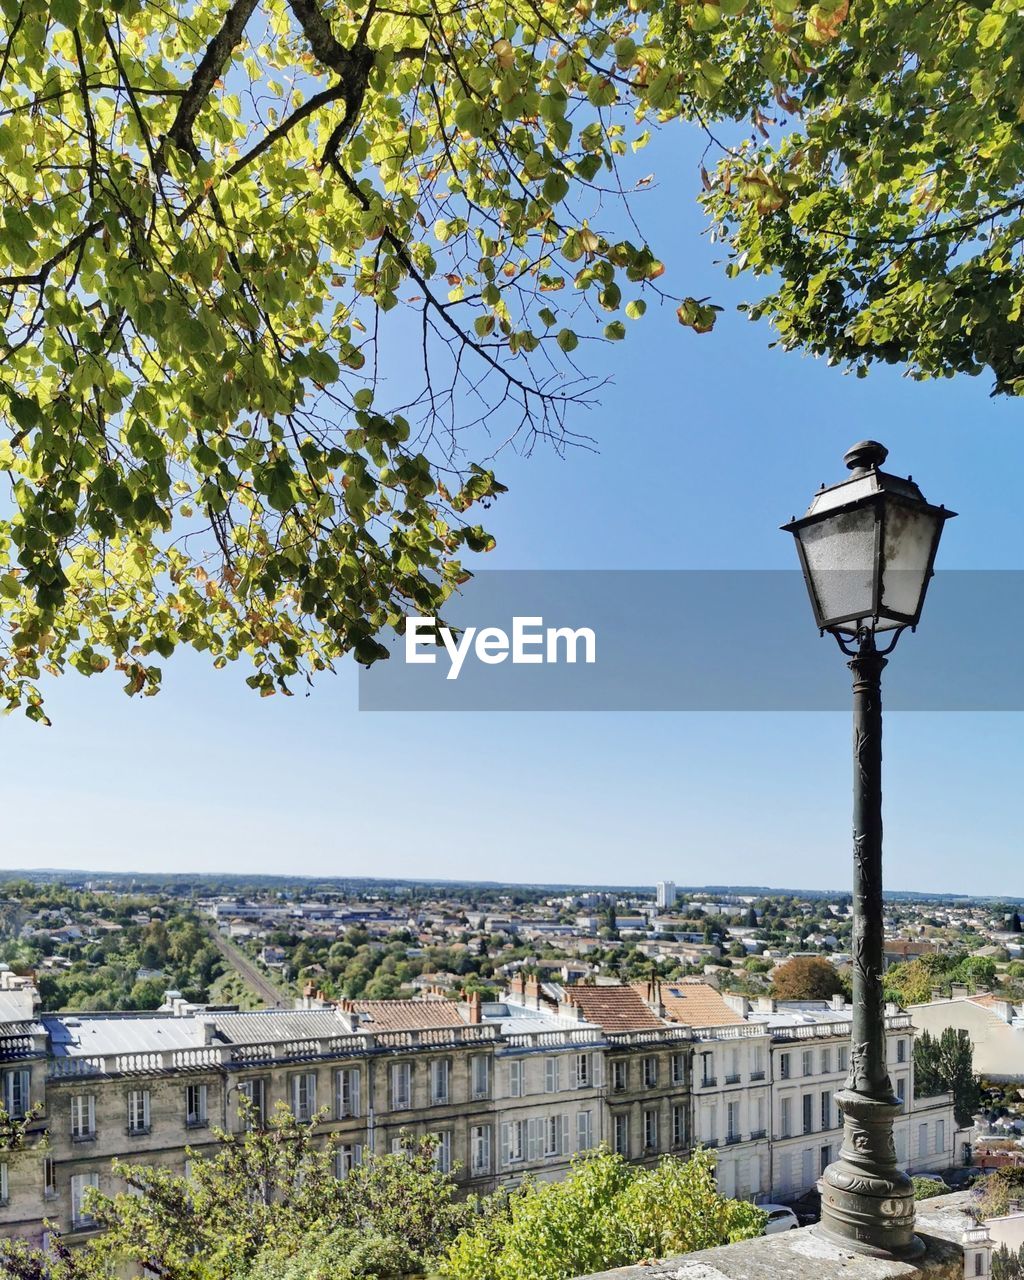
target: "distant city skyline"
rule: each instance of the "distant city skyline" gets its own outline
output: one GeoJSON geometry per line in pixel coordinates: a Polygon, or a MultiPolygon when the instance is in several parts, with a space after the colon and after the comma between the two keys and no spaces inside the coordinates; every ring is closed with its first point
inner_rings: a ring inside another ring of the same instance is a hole
{"type": "MultiPolygon", "coordinates": [[[[217,673],[203,657],[181,652],[164,663],[163,693],[150,700],[128,700],[116,675],[42,681],[54,727],[42,729],[16,713],[2,723],[4,832],[0,864],[178,871],[224,870],[563,881],[698,880],[714,867],[717,878],[753,883],[769,880],[827,890],[850,878],[850,721],[846,713],[359,714],[351,663],[291,697],[260,699],[245,687],[241,662],[217,673]]],[[[626,174],[658,176],[636,201],[638,218],[668,268],[660,284],[725,305],[715,332],[699,337],[677,325],[672,308],[653,305],[620,345],[579,350],[584,368],[614,380],[571,425],[594,438],[600,453],[570,449],[564,459],[541,441],[529,458],[504,451],[493,465],[510,490],[484,515],[498,548],[473,563],[487,568],[794,568],[794,547],[777,526],[803,509],[819,484],[840,478],[845,448],[868,435],[888,444],[892,471],[913,474],[928,497],[961,513],[944,535],[939,568],[1024,568],[1024,508],[1011,481],[1024,472],[1020,404],[990,397],[989,377],[916,384],[881,366],[861,381],[808,357],[769,348],[775,335],[732,309],[753,293],[753,282],[725,280],[695,204],[701,141],[676,129],[663,131],[626,174]]],[[[1024,896],[1019,796],[1024,767],[1024,725],[1012,714],[888,714],[885,733],[886,886],[893,888],[1024,896]]],[[[891,689],[915,661],[915,636],[906,636],[885,673],[891,689]]],[[[643,662],[643,631],[658,624],[658,601],[637,621],[637,662],[643,662]]],[[[836,688],[848,689],[849,672],[835,653],[836,688]]],[[[692,621],[714,645],[714,618],[692,621]]],[[[832,644],[818,638],[807,610],[806,645],[832,644]]],[[[478,437],[468,456],[481,457],[492,447],[478,437]]],[[[750,645],[759,644],[759,619],[751,618],[750,645]]]]}

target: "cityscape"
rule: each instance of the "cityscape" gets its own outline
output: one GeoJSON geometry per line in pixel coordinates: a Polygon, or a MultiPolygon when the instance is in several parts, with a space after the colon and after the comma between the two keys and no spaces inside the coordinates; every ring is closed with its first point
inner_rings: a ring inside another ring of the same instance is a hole
{"type": "MultiPolygon", "coordinates": [[[[849,895],[692,889],[667,881],[630,890],[370,881],[273,884],[238,876],[202,878],[12,873],[0,893],[0,1066],[6,1115],[25,1124],[25,1143],[3,1161],[2,1231],[38,1244],[55,1231],[71,1244],[95,1234],[88,1192],[118,1193],[114,1159],[185,1175],[228,1134],[242,1134],[282,1108],[318,1131],[340,1180],[374,1156],[428,1140],[434,1165],[466,1196],[565,1178],[580,1155],[603,1147],[639,1167],[708,1150],[722,1195],[781,1207],[797,1221],[814,1221],[817,1181],[838,1152],[844,1118],[835,1098],[849,1069],[852,910],[849,895]]],[[[1011,1082],[1024,1076],[1024,941],[1018,904],[906,894],[885,901],[886,1065],[902,1110],[894,1129],[896,1159],[916,1180],[957,1187],[987,1169],[1024,1166],[1024,1113],[1011,1082]],[[966,1077],[937,1067],[927,1048],[950,1029],[969,1038],[966,1077]]]]}

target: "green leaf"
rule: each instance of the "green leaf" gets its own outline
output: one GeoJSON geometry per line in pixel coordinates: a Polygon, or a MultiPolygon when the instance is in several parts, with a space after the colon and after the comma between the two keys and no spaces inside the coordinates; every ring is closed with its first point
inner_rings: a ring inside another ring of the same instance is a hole
{"type": "Polygon", "coordinates": [[[982,18],[977,27],[977,36],[979,44],[984,48],[990,48],[998,42],[1006,25],[1006,15],[990,9],[982,18]]]}
{"type": "Polygon", "coordinates": [[[605,326],[604,331],[604,337],[609,340],[614,341],[622,340],[625,336],[626,332],[624,324],[620,321],[614,321],[605,326]]]}
{"type": "Polygon", "coordinates": [[[579,343],[579,339],[575,332],[567,328],[562,328],[557,335],[557,342],[562,351],[568,353],[576,349],[579,343]]]}

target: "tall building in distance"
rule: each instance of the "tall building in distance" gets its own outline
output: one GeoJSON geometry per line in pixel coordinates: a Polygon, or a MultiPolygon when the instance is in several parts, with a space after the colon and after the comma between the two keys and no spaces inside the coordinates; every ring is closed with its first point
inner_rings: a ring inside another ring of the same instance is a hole
{"type": "Polygon", "coordinates": [[[676,884],[671,881],[659,881],[656,886],[656,904],[659,910],[670,910],[674,908],[677,897],[676,884]]]}

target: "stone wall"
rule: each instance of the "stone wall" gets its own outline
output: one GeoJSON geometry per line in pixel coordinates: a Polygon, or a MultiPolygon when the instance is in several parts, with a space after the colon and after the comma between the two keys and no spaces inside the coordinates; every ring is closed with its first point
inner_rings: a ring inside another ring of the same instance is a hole
{"type": "Polygon", "coordinates": [[[867,1257],[836,1247],[816,1237],[813,1227],[795,1230],[710,1250],[701,1251],[651,1265],[633,1266],[579,1279],[584,1280],[836,1280],[910,1280],[920,1276],[932,1280],[964,1280],[962,1234],[974,1222],[965,1211],[969,1196],[962,1193],[926,1201],[918,1205],[916,1231],[926,1244],[926,1253],[913,1263],[896,1263],[867,1257]]]}

